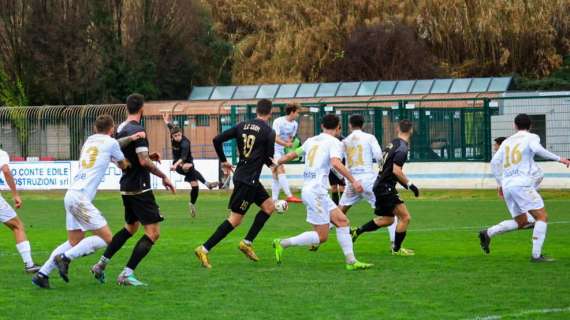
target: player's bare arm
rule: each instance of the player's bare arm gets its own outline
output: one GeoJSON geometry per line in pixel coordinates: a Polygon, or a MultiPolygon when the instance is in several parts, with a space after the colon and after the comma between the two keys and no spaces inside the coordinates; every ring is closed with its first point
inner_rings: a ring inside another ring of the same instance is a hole
{"type": "MultiPolygon", "coordinates": [[[[151,159],[151,155],[149,155],[148,151],[144,151],[137,153],[138,159],[141,165],[151,173],[156,176],[162,179],[163,184],[167,190],[170,190],[173,194],[176,191],[174,186],[168,177],[154,164],[153,159],[151,159]]],[[[157,155],[154,152],[153,155],[157,155]]]]}
{"type": "Polygon", "coordinates": [[[293,145],[290,139],[288,140],[284,140],[276,136],[275,140],[275,144],[276,143],[282,146],[290,148],[288,147],[291,147],[293,145]]]}
{"type": "Polygon", "coordinates": [[[352,185],[355,191],[360,193],[364,191],[361,183],[353,177],[349,170],[342,164],[342,160],[339,158],[334,157],[336,158],[331,158],[331,165],[334,169],[348,180],[352,185]]]}
{"type": "Polygon", "coordinates": [[[13,177],[10,171],[10,169],[8,165],[4,165],[1,169],[4,175],[7,184],[12,193],[12,197],[16,208],[20,208],[22,205],[22,201],[16,188],[16,185],[13,177]]]}
{"type": "Polygon", "coordinates": [[[414,193],[415,197],[419,197],[419,190],[414,184],[410,182],[410,180],[404,173],[402,167],[394,163],[393,168],[393,173],[396,177],[401,185],[405,188],[408,189],[414,193]]]}
{"type": "Polygon", "coordinates": [[[137,140],[146,138],[146,133],[143,131],[139,132],[138,132],[130,136],[121,138],[117,140],[121,148],[123,148],[130,144],[132,142],[137,141],[137,140]]]}

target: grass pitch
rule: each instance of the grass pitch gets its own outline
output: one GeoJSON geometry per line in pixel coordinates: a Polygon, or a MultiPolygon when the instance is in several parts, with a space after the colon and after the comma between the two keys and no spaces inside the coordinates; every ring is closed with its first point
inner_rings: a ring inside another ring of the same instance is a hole
{"type": "MultiPolygon", "coordinates": [[[[192,220],[187,212],[188,195],[182,191],[176,196],[159,193],[157,199],[166,219],[161,228],[161,238],[137,270],[137,276],[151,286],[144,288],[127,288],[116,286],[114,280],[128,259],[132,248],[142,233],[132,238],[114,258],[107,271],[108,282],[102,286],[91,278],[89,268],[103,252],[72,262],[69,284],[64,283],[55,272],[50,277],[53,290],[41,290],[32,286],[29,275],[25,275],[10,232],[4,227],[0,233],[0,319],[338,319],[472,319],[476,318],[499,319],[570,319],[570,192],[543,191],[550,217],[545,252],[559,260],[551,264],[533,264],[529,262],[531,230],[513,232],[493,239],[491,255],[485,256],[479,248],[477,231],[481,228],[509,218],[504,204],[493,191],[433,191],[424,193],[420,199],[412,199],[404,193],[413,218],[405,245],[416,250],[416,257],[395,257],[390,255],[388,235],[385,230],[363,235],[356,244],[355,251],[361,261],[375,263],[374,269],[360,272],[344,271],[343,257],[333,232],[328,242],[316,253],[300,248],[286,249],[282,266],[275,265],[271,243],[272,238],[292,236],[308,229],[303,206],[291,204],[288,213],[272,217],[254,244],[261,262],[252,263],[237,250],[238,243],[247,231],[258,208],[252,207],[244,223],[210,253],[213,270],[202,269],[193,254],[193,249],[207,238],[227,214],[226,206],[229,196],[226,192],[201,193],[198,203],[199,216],[192,220]]],[[[24,207],[18,211],[26,226],[35,261],[42,264],[50,253],[66,236],[62,192],[37,193],[23,192],[24,207]]],[[[118,193],[101,192],[94,203],[105,214],[114,232],[122,226],[122,206],[118,193]]],[[[352,209],[349,216],[353,225],[361,225],[373,216],[368,205],[362,204],[352,209]]]]}

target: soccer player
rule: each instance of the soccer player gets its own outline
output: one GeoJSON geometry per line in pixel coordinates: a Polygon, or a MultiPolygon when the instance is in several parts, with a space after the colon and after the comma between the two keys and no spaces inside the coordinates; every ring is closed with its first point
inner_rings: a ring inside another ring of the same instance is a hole
{"type": "MultiPolygon", "coordinates": [[[[4,199],[0,193],[0,221],[11,230],[14,234],[17,249],[24,263],[24,271],[28,273],[36,273],[40,268],[33,262],[30,243],[27,239],[23,223],[14,210],[4,199]]],[[[7,184],[12,193],[12,197],[16,210],[22,207],[22,201],[17,191],[15,182],[10,170],[9,163],[9,155],[4,151],[0,149],[0,169],[4,175],[7,184]]]]}
{"type": "Polygon", "coordinates": [[[532,175],[533,169],[536,165],[533,157],[537,155],[547,160],[560,162],[566,166],[570,166],[570,161],[548,151],[541,146],[539,137],[529,132],[531,125],[531,118],[525,114],[518,114],[513,121],[517,133],[505,140],[493,157],[491,163],[491,168],[499,186],[499,191],[505,201],[513,219],[504,221],[485,230],[479,231],[480,245],[485,253],[489,254],[491,238],[499,234],[523,228],[529,224],[526,213],[530,213],[536,220],[533,231],[531,262],[549,262],[555,260],[542,255],[542,249],[547,231],[547,222],[548,216],[542,199],[535,188],[535,181],[532,175]]]}
{"type": "Polygon", "coordinates": [[[199,188],[198,181],[199,181],[206,185],[208,189],[212,189],[218,184],[214,182],[207,182],[199,171],[195,168],[191,148],[191,143],[189,139],[182,134],[182,130],[178,127],[170,123],[169,115],[165,113],[163,116],[164,121],[170,131],[173,159],[173,163],[170,169],[185,177],[184,180],[192,185],[191,186],[189,208],[191,217],[195,217],[197,212],[195,205],[199,194],[199,188]]]}
{"type": "Polygon", "coordinates": [[[259,180],[262,168],[264,164],[273,169],[274,165],[272,157],[274,153],[275,131],[267,124],[271,116],[272,104],[270,100],[263,99],[258,101],[256,110],[257,116],[254,120],[242,122],[218,135],[212,140],[222,167],[227,172],[232,171],[232,166],[226,159],[223,148],[223,143],[232,139],[236,139],[239,155],[239,161],[233,177],[234,189],[230,198],[228,207],[231,212],[227,220],[223,221],[207,241],[195,249],[195,254],[201,263],[203,267],[210,269],[211,265],[208,258],[209,252],[223,239],[231,232],[240,225],[251,204],[255,203],[261,209],[257,214],[251,227],[244,239],[239,244],[239,248],[251,261],[259,261],[258,257],[254,251],[252,243],[267,221],[275,210],[273,201],[259,180]]]}
{"type": "MultiPolygon", "coordinates": [[[[149,155],[149,147],[148,140],[144,138],[121,148],[130,165],[123,173],[120,182],[120,187],[125,213],[125,226],[113,236],[112,241],[107,247],[99,262],[92,267],[92,272],[97,280],[103,281],[105,268],[112,258],[122,247],[138,230],[142,223],[145,232],[133,249],[132,254],[126,266],[117,278],[118,284],[128,286],[140,286],[145,284],[137,279],[134,274],[135,269],[145,256],[149,253],[159,237],[159,223],[164,220],[160,212],[151,188],[150,177],[151,173],[162,179],[163,187],[175,194],[175,189],[170,180],[152,161],[158,159],[155,154],[149,155]]],[[[121,138],[145,131],[140,122],[143,116],[144,98],[141,94],[131,94],[126,101],[128,117],[118,128],[117,137],[121,138]]]]}
{"type": "Polygon", "coordinates": [[[336,138],[340,133],[340,122],[338,117],[332,113],[323,117],[321,126],[323,131],[320,135],[310,138],[299,148],[294,152],[289,153],[278,160],[278,164],[282,164],[304,154],[305,154],[304,181],[302,192],[303,203],[307,208],[307,220],[313,227],[313,231],[308,231],[291,238],[274,240],[273,245],[277,262],[281,263],[284,249],[295,246],[316,246],[328,240],[329,226],[331,222],[336,226],[337,234],[337,240],[344,254],[347,270],[355,270],[371,268],[372,264],[362,263],[356,259],[350,234],[349,220],[330,198],[328,191],[328,175],[332,167],[349,181],[356,192],[363,192],[362,184],[353,177],[349,170],[342,163],[342,143],[336,138]]]}
{"type": "Polygon", "coordinates": [[[128,164],[121,150],[121,145],[125,146],[134,141],[145,137],[144,132],[137,133],[131,136],[123,138],[118,141],[112,138],[115,126],[112,117],[108,115],[102,115],[95,120],[95,134],[90,136],[83,145],[79,162],[80,168],[65,196],[64,201],[66,212],[66,226],[68,235],[67,240],[56,248],[32,280],[33,284],[41,288],[49,288],[49,275],[53,269],[58,268],[61,276],[65,282],[69,282],[68,271],[70,262],[75,259],[92,254],[97,250],[104,247],[111,242],[112,234],[106,220],[101,213],[92,203],[96,195],[97,189],[105,174],[111,161],[115,162],[120,169],[126,169],[128,164]],[[93,236],[85,238],[85,231],[91,231],[93,236]]]}
{"type": "MultiPolygon", "coordinates": [[[[285,109],[286,115],[278,118],[273,121],[273,128],[276,134],[275,145],[275,154],[273,155],[273,159],[279,159],[285,154],[285,147],[292,147],[292,141],[296,135],[298,127],[298,124],[296,120],[299,116],[299,106],[295,104],[288,104],[285,109]]],[[[295,203],[301,203],[302,200],[294,196],[291,191],[286,177],[284,165],[280,165],[275,169],[273,171],[272,194],[272,198],[275,202],[279,197],[280,189],[282,188],[287,197],[285,201],[295,203]]]]}
{"type": "Polygon", "coordinates": [[[383,165],[374,184],[373,189],[376,201],[374,206],[377,217],[351,232],[354,242],[362,234],[366,232],[372,232],[384,226],[388,226],[394,223],[394,217],[396,216],[398,220],[395,233],[392,254],[402,256],[411,256],[415,254],[413,250],[403,248],[402,244],[406,236],[406,232],[411,218],[410,214],[406,206],[399,196],[396,186],[398,183],[414,193],[415,197],[419,197],[419,190],[407,177],[403,172],[403,168],[408,156],[408,147],[410,139],[413,133],[413,124],[408,120],[401,120],[398,125],[397,130],[398,138],[395,139],[385,148],[384,153],[383,165]]]}
{"type": "MultiPolygon", "coordinates": [[[[373,189],[376,176],[373,167],[373,161],[375,160],[380,164],[382,160],[382,150],[375,136],[362,131],[364,124],[364,118],[358,114],[354,114],[349,119],[349,127],[352,133],[343,140],[343,144],[346,156],[347,166],[353,176],[362,183],[364,189],[364,193],[358,193],[349,185],[345,190],[340,200],[339,208],[346,214],[353,205],[362,200],[366,200],[374,210],[376,200],[373,189]]],[[[394,243],[397,220],[397,218],[388,228],[392,249],[394,243]]]]}

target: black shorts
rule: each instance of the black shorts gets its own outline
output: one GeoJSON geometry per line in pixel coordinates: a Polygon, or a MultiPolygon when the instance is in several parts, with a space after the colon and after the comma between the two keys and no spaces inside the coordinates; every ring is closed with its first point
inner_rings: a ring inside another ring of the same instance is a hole
{"type": "Polygon", "coordinates": [[[187,172],[186,172],[180,167],[179,166],[176,170],[176,172],[185,177],[184,180],[184,181],[188,182],[197,181],[197,172],[194,167],[193,165],[192,168],[187,172]]]}
{"type": "Polygon", "coordinates": [[[395,217],[394,210],[397,205],[405,203],[400,198],[395,186],[379,185],[375,184],[373,190],[376,198],[375,203],[375,215],[381,216],[395,217]]]}
{"type": "Polygon", "coordinates": [[[331,186],[334,185],[346,186],[345,180],[340,178],[334,173],[331,171],[329,174],[329,182],[331,186]]]}
{"type": "Polygon", "coordinates": [[[163,221],[164,219],[160,213],[159,209],[152,191],[148,191],[143,193],[134,195],[122,195],[123,204],[125,209],[125,222],[128,224],[134,224],[135,222],[139,222],[143,225],[154,224],[163,221]]]}
{"type": "Polygon", "coordinates": [[[250,185],[238,182],[234,182],[234,187],[229,203],[228,208],[233,212],[244,215],[248,210],[251,204],[254,203],[259,207],[261,207],[262,203],[271,197],[269,195],[261,183],[258,182],[256,185],[250,185]]]}

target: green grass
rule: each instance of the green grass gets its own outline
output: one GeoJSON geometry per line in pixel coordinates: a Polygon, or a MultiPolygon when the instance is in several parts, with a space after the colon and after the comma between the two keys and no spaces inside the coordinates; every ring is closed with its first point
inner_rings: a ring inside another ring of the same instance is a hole
{"type": "MultiPolygon", "coordinates": [[[[187,194],[172,195],[158,194],[158,201],[166,217],[161,230],[161,238],[136,272],[140,279],[151,284],[145,288],[126,288],[117,286],[113,281],[124,265],[138,236],[132,239],[114,258],[108,269],[108,284],[100,285],[91,278],[89,268],[99,257],[102,252],[73,262],[70,271],[71,282],[65,285],[54,272],[51,278],[52,290],[41,290],[32,286],[29,275],[23,274],[21,261],[15,249],[11,233],[5,227],[0,233],[0,318],[5,319],[189,319],[380,319],[458,319],[500,315],[507,319],[566,319],[570,318],[570,210],[570,192],[543,192],[551,219],[544,251],[559,260],[551,264],[533,264],[529,263],[531,230],[515,232],[494,238],[489,257],[482,254],[476,236],[477,229],[509,218],[504,205],[492,191],[430,191],[421,199],[411,199],[405,194],[413,218],[405,245],[416,250],[416,257],[394,257],[390,255],[386,230],[362,236],[356,244],[356,255],[362,261],[374,263],[374,269],[361,272],[345,272],[342,254],[334,236],[315,254],[303,248],[286,249],[282,266],[274,264],[271,240],[276,237],[292,236],[308,229],[302,205],[292,205],[287,214],[273,216],[255,243],[261,262],[251,263],[237,249],[238,240],[244,236],[257,210],[253,207],[242,225],[210,253],[213,270],[201,269],[193,254],[193,249],[207,238],[225,217],[228,193],[202,193],[198,202],[199,216],[192,220],[187,213],[187,194]],[[556,312],[540,314],[525,311],[564,308],[556,312]]],[[[22,194],[25,203],[19,214],[25,222],[36,262],[43,263],[53,248],[66,238],[62,193],[26,193],[22,194]]],[[[122,206],[118,193],[100,193],[95,204],[104,212],[114,232],[122,226],[122,206]]],[[[360,225],[373,217],[370,208],[362,203],[349,213],[353,225],[360,225]]]]}

